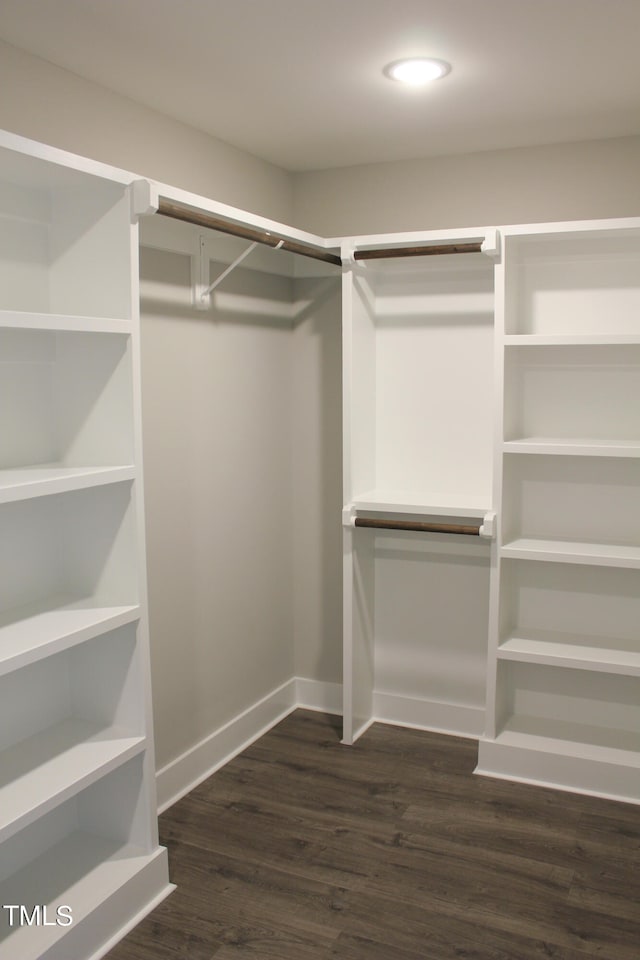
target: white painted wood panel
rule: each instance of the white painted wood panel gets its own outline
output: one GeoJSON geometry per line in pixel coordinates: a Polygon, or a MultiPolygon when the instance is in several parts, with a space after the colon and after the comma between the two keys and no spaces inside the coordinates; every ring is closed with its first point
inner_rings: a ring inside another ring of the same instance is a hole
{"type": "Polygon", "coordinates": [[[592,231],[539,235],[517,240],[518,258],[507,281],[513,289],[514,305],[507,328],[509,334],[559,335],[638,334],[640,311],[640,282],[638,278],[638,264],[640,260],[640,244],[637,229],[611,233],[592,231]]]}
{"type": "Polygon", "coordinates": [[[5,910],[0,921],[0,957],[85,960],[169,890],[165,852],[158,847],[153,777],[153,743],[149,691],[140,453],[137,234],[126,184],[132,177],[2,134],[0,152],[0,820],[2,902],[55,907],[52,899],[71,897],[74,925],[8,928],[5,910]]]}

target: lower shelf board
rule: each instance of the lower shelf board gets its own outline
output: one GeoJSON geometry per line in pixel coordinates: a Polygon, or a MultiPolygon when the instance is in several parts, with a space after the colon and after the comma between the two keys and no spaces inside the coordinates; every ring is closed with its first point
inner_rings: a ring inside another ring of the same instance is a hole
{"type": "Polygon", "coordinates": [[[500,551],[502,556],[506,558],[538,560],[543,561],[618,567],[640,569],[640,547],[632,545],[595,543],[578,541],[551,540],[534,538],[518,538],[503,545],[500,551]]]}
{"type": "MultiPolygon", "coordinates": [[[[89,954],[65,949],[64,938],[76,937],[80,926],[91,922],[91,915],[120,892],[129,900],[127,914],[131,918],[166,887],[166,853],[162,847],[148,853],[137,847],[79,831],[68,836],[17,873],[0,883],[0,904],[25,905],[31,913],[36,906],[40,907],[38,924],[9,925],[10,918],[17,920],[20,913],[2,910],[0,918],[0,960],[36,960],[48,950],[57,957],[80,958],[89,954]],[[57,913],[60,906],[70,907],[72,923],[57,923],[70,912],[57,913]],[[136,890],[127,890],[144,872],[149,874],[145,883],[136,884],[136,890]],[[56,943],[61,943],[61,953],[54,952],[56,943]],[[42,924],[45,908],[47,925],[42,924]]],[[[100,929],[99,938],[92,949],[97,949],[106,939],[105,934],[114,934],[127,918],[118,916],[114,910],[115,931],[100,929]]]]}
{"type": "Polygon", "coordinates": [[[543,630],[516,630],[498,646],[498,659],[536,663],[590,670],[598,672],[640,676],[640,638],[634,641],[626,641],[603,637],[590,637],[585,635],[543,630]]]}
{"type": "Polygon", "coordinates": [[[584,794],[640,805],[640,733],[549,720],[541,717],[515,716],[494,739],[480,739],[476,773],[492,777],[584,794]]]}
{"type": "Polygon", "coordinates": [[[611,763],[640,769],[640,731],[625,730],[525,715],[516,715],[509,719],[495,740],[498,744],[520,747],[563,756],[571,756],[590,761],[611,763]]]}
{"type": "Polygon", "coordinates": [[[128,736],[111,728],[103,729],[94,724],[79,720],[67,720],[41,733],[24,740],[0,753],[0,842],[8,838],[104,775],[138,754],[145,748],[146,740],[140,736],[128,736]]]}
{"type": "Polygon", "coordinates": [[[6,611],[0,615],[0,676],[75,645],[137,620],[140,615],[140,608],[138,604],[118,605],[108,605],[91,598],[80,600],[62,597],[54,597],[29,607],[6,611]]]}

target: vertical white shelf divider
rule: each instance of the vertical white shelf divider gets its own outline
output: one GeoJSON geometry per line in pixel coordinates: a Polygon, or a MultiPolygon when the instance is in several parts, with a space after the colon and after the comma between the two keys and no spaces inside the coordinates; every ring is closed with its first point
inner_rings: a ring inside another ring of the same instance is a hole
{"type": "Polygon", "coordinates": [[[495,266],[495,319],[493,369],[493,428],[492,443],[493,465],[492,482],[493,488],[492,495],[495,518],[494,538],[491,548],[491,558],[488,635],[486,699],[484,737],[494,737],[496,729],[496,714],[499,710],[498,698],[500,694],[496,686],[496,663],[500,616],[500,572],[501,558],[499,548],[501,526],[503,489],[502,478],[502,440],[504,432],[504,348],[505,314],[507,307],[507,299],[510,293],[506,285],[506,273],[510,252],[501,235],[500,257],[495,266]]]}
{"type": "Polygon", "coordinates": [[[19,906],[0,915],[0,960],[81,960],[98,955],[171,891],[165,850],[158,845],[150,689],[142,469],[137,216],[143,211],[131,201],[130,175],[4,133],[0,135],[0,563],[0,834],[0,903],[19,906]],[[20,923],[20,908],[42,922],[20,923]],[[55,923],[62,905],[65,922],[55,923]]]}

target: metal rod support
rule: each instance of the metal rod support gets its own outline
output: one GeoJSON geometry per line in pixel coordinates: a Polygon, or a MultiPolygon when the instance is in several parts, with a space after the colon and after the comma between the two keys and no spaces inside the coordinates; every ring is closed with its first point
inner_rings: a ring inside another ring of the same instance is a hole
{"type": "Polygon", "coordinates": [[[226,268],[206,289],[201,295],[201,300],[207,298],[210,294],[243,260],[247,258],[257,245],[257,242],[254,241],[230,264],[226,268]]]}
{"type": "Polygon", "coordinates": [[[355,517],[354,526],[359,527],[388,530],[439,533],[480,536],[480,525],[443,523],[377,519],[373,518],[355,517]]]}
{"type": "Polygon", "coordinates": [[[340,266],[342,262],[340,256],[323,248],[301,243],[249,227],[234,223],[196,209],[176,204],[161,197],[158,204],[158,214],[231,235],[241,237],[250,241],[263,244],[274,248],[278,247],[287,251],[318,260],[340,266]]]}

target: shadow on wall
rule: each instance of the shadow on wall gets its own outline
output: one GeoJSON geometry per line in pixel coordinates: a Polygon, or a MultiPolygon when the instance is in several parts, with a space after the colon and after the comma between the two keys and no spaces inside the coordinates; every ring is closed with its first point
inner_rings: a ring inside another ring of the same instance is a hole
{"type": "Polygon", "coordinates": [[[293,492],[294,586],[294,635],[296,646],[296,675],[324,682],[342,683],[342,535],[341,520],[342,498],[342,388],[341,287],[339,270],[329,276],[299,279],[294,282],[297,311],[294,329],[293,416],[294,488],[293,492]]]}

